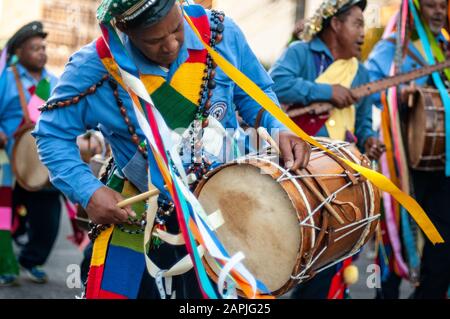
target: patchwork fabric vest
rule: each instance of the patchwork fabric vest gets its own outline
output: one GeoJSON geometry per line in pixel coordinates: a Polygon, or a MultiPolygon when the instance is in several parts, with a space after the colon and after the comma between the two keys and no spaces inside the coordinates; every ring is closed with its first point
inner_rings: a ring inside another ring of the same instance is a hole
{"type": "MultiPolygon", "coordinates": [[[[139,227],[125,224],[107,227],[95,239],[87,285],[86,298],[91,299],[113,298],[120,299],[134,299],[138,297],[144,273],[146,270],[144,242],[144,235],[139,227]]],[[[205,73],[207,66],[207,50],[188,50],[189,57],[177,70],[169,82],[161,76],[153,75],[142,75],[141,78],[156,107],[163,117],[170,129],[187,128],[194,120],[201,97],[205,73]]],[[[205,10],[199,6],[188,6],[186,11],[206,43],[210,43],[211,29],[209,20],[205,10]]],[[[103,38],[98,38],[96,45],[98,54],[104,66],[117,83],[124,87],[118,67],[110,53],[103,38]]],[[[119,171],[115,171],[110,178],[107,185],[121,194],[126,198],[134,196],[139,193],[136,187],[129,182],[119,171]]],[[[146,205],[143,201],[132,206],[137,215],[137,220],[145,213],[146,205]]],[[[158,250],[164,249],[167,245],[159,247],[149,247],[157,251],[151,252],[158,254],[158,250]]]]}

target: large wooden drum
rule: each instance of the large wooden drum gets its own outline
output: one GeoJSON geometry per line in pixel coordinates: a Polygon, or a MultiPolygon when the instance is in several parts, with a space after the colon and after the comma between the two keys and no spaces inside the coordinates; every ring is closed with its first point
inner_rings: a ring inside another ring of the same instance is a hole
{"type": "MultiPolygon", "coordinates": [[[[317,273],[349,256],[356,254],[374,233],[378,222],[380,207],[380,195],[378,190],[369,182],[342,162],[318,149],[313,149],[310,162],[307,169],[294,173],[287,171],[277,163],[278,156],[267,154],[246,157],[213,170],[198,186],[195,193],[204,208],[208,214],[221,210],[225,223],[216,231],[219,239],[231,255],[242,251],[245,255],[244,265],[256,278],[264,283],[275,297],[286,293],[296,285],[311,278],[317,273]]],[[[343,157],[358,164],[369,167],[369,160],[350,144],[322,139],[322,143],[329,149],[343,157]]],[[[207,254],[204,259],[208,273],[214,281],[218,281],[219,271],[207,254]]]]}
{"type": "Polygon", "coordinates": [[[419,88],[414,100],[414,107],[409,111],[408,118],[407,134],[408,138],[408,156],[410,167],[416,170],[427,171],[440,171],[445,169],[445,110],[438,90],[430,88],[419,88]]]}

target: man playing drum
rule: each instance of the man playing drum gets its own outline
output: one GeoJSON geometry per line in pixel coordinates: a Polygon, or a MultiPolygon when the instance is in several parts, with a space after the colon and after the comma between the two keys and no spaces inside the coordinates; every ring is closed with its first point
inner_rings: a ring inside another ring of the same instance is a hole
{"type": "MultiPolygon", "coordinates": [[[[445,298],[450,282],[450,215],[448,211],[450,204],[450,179],[442,167],[437,171],[429,171],[418,168],[411,169],[410,174],[411,182],[416,199],[428,213],[431,219],[443,236],[446,243],[435,246],[427,240],[424,247],[420,269],[420,283],[414,294],[415,298],[445,298]]],[[[401,64],[397,66],[400,72],[407,72],[429,64],[432,58],[440,62],[448,57],[448,34],[444,29],[448,22],[448,0],[421,0],[419,1],[409,1],[409,8],[414,18],[406,43],[399,51],[407,53],[400,57],[401,64]]],[[[400,133],[407,127],[408,114],[419,107],[409,95],[418,88],[428,87],[436,89],[441,88],[435,95],[441,106],[449,102],[449,96],[447,92],[450,74],[447,72],[421,78],[414,83],[416,88],[406,85],[401,88],[399,109],[400,117],[400,127],[396,124],[390,124],[400,133]]],[[[372,81],[378,80],[390,75],[391,66],[396,58],[396,46],[395,33],[385,39],[380,41],[373,50],[366,64],[372,81]]],[[[401,279],[391,267],[391,274],[383,287],[384,298],[397,298],[401,279]]],[[[409,145],[409,153],[420,146],[418,140],[410,140],[416,134],[427,134],[426,130],[422,129],[417,126],[409,126],[408,137],[404,136],[405,144],[409,145]]],[[[375,97],[376,104],[380,107],[385,107],[391,101],[383,101],[378,93],[375,97]]],[[[432,111],[438,106],[428,102],[425,106],[432,111]]],[[[443,125],[443,121],[439,124],[426,125],[433,129],[443,125]]],[[[429,117],[433,119],[437,113],[429,116],[422,116],[423,120],[429,117]]],[[[448,122],[448,117],[446,113],[445,117],[448,122]]],[[[387,109],[392,110],[392,106],[387,109]]],[[[449,160],[447,156],[447,166],[449,160]]],[[[406,167],[406,176],[408,172],[406,167]]]]}
{"type": "MultiPolygon", "coordinates": [[[[4,177],[11,173],[6,171],[12,167],[13,161],[20,162],[25,161],[27,156],[31,156],[34,154],[22,154],[22,158],[12,159],[13,148],[17,139],[17,133],[26,125],[33,125],[32,122],[36,120],[38,112],[38,105],[32,101],[46,100],[58,80],[44,68],[47,61],[45,41],[47,34],[43,29],[42,22],[33,22],[22,27],[9,41],[7,45],[9,57],[8,61],[10,66],[7,70],[6,76],[0,99],[0,151],[6,150],[10,162],[9,166],[2,166],[0,173],[4,177]]],[[[13,192],[13,208],[25,207],[26,215],[28,241],[22,249],[19,256],[19,262],[23,269],[34,282],[43,283],[47,281],[47,274],[39,267],[45,263],[55,242],[59,225],[60,213],[60,194],[56,189],[48,187],[36,192],[30,192],[17,183],[13,192]]],[[[18,267],[10,267],[10,271],[0,272],[0,284],[8,285],[16,281],[18,273],[18,267]]],[[[11,209],[7,215],[4,210],[0,218],[7,222],[11,223],[11,209]]],[[[0,259],[0,268],[8,263],[0,259]]],[[[8,251],[1,248],[0,256],[8,251]]],[[[2,193],[2,200],[5,198],[2,193]]],[[[28,168],[32,170],[36,168],[28,168]]]]}
{"type": "MultiPolygon", "coordinates": [[[[72,57],[48,104],[44,108],[35,133],[41,157],[51,172],[52,183],[65,193],[71,200],[82,205],[93,222],[99,224],[115,224],[110,243],[101,247],[106,227],[95,227],[91,237],[96,239],[87,287],[87,298],[161,298],[165,295],[160,286],[145,270],[144,236],[142,226],[130,226],[126,224],[130,219],[138,225],[145,224],[144,206],[139,210],[134,207],[117,208],[117,204],[125,198],[147,190],[147,142],[136,118],[130,96],[124,89],[121,77],[111,57],[111,52],[119,54],[110,43],[113,36],[99,39],[83,48],[72,57]],[[98,126],[111,145],[114,156],[114,167],[107,187],[101,184],[79,158],[74,139],[86,130],[98,126]],[[106,257],[99,261],[99,255],[106,257]]],[[[172,129],[189,126],[194,118],[208,118],[209,113],[226,128],[237,128],[235,106],[245,121],[251,125],[259,123],[267,129],[280,129],[279,142],[286,165],[294,169],[306,166],[309,159],[309,145],[289,132],[268,113],[258,114],[260,107],[228,78],[207,56],[203,46],[183,15],[180,5],[175,0],[104,0],[98,11],[98,18],[104,27],[112,21],[123,34],[123,49],[130,58],[127,65],[135,63],[145,87],[167,125],[172,129]]],[[[191,5],[184,8],[200,31],[205,41],[247,75],[276,102],[276,98],[271,88],[273,83],[252,52],[239,28],[221,13],[213,11],[205,11],[201,6],[191,5]]],[[[184,246],[175,248],[155,238],[151,245],[149,254],[159,267],[170,267],[187,253],[184,246]]],[[[200,297],[193,270],[186,275],[173,277],[172,288],[166,294],[179,298],[200,297]]],[[[157,217],[158,226],[175,234],[179,232],[177,218],[173,211],[173,204],[160,195],[157,217]]],[[[205,160],[198,166],[191,162],[187,163],[188,178],[194,182],[211,167],[205,160]]],[[[208,127],[208,122],[203,120],[203,127],[208,127]]]]}
{"type": "MultiPolygon", "coordinates": [[[[356,0],[348,1],[324,1],[314,16],[305,23],[301,38],[305,41],[297,41],[291,44],[282,56],[276,63],[270,72],[275,83],[274,89],[281,103],[288,105],[301,106],[307,106],[314,102],[324,101],[331,102],[335,107],[331,112],[331,116],[312,116],[306,115],[306,120],[298,123],[301,128],[313,136],[322,136],[357,144],[359,148],[365,151],[371,160],[377,160],[383,152],[384,147],[377,138],[377,134],[372,130],[372,102],[370,97],[364,98],[358,101],[349,89],[369,82],[368,71],[358,61],[361,55],[361,47],[364,41],[364,22],[363,11],[366,6],[366,1],[356,0]]],[[[336,268],[330,268],[298,288],[294,293],[294,297],[305,298],[327,298],[331,280],[336,272],[336,268]]]]}

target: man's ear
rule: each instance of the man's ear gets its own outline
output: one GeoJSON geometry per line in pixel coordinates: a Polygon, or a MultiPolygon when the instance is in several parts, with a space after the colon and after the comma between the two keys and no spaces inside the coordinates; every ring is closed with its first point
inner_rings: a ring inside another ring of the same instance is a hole
{"type": "Polygon", "coordinates": [[[20,60],[22,59],[23,55],[23,47],[20,47],[16,49],[14,53],[18,58],[20,60]]]}
{"type": "Polygon", "coordinates": [[[116,26],[121,32],[126,33],[127,29],[125,24],[122,22],[116,22],[116,26]]]}
{"type": "Polygon", "coordinates": [[[333,17],[332,18],[330,22],[330,26],[335,33],[339,33],[341,25],[341,21],[335,16],[333,17]]]}

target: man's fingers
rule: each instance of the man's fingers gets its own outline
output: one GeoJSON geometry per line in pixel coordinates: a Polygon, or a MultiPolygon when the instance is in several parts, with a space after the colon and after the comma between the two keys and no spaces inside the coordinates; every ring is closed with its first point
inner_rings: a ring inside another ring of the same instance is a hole
{"type": "Polygon", "coordinates": [[[291,169],[292,171],[296,171],[297,170],[301,167],[303,168],[302,164],[304,163],[304,159],[305,153],[301,144],[297,143],[293,146],[294,159],[294,163],[291,169]]]}
{"type": "Polygon", "coordinates": [[[114,216],[118,223],[124,223],[128,221],[128,215],[126,211],[126,210],[118,208],[117,207],[114,211],[114,216]]]}
{"type": "Polygon", "coordinates": [[[292,168],[293,171],[297,170],[301,168],[305,168],[308,165],[310,157],[310,148],[309,144],[303,142],[299,142],[294,145],[294,154],[295,158],[294,165],[292,168]]]}
{"type": "Polygon", "coordinates": [[[132,209],[130,205],[127,206],[122,209],[125,210],[128,216],[132,218],[136,218],[136,214],[132,209]]]}
{"type": "Polygon", "coordinates": [[[372,161],[373,159],[377,160],[382,156],[385,151],[382,146],[384,145],[379,145],[377,146],[372,146],[369,150],[367,154],[367,155],[372,161]]]}
{"type": "Polygon", "coordinates": [[[305,153],[304,160],[301,167],[304,168],[306,168],[308,165],[310,161],[311,153],[312,152],[311,145],[305,143],[305,153]]]}
{"type": "Polygon", "coordinates": [[[289,139],[285,138],[280,138],[280,142],[279,144],[280,150],[282,154],[286,169],[291,169],[294,165],[294,156],[290,141],[289,139]]]}
{"type": "Polygon", "coordinates": [[[357,100],[351,91],[348,91],[347,102],[347,106],[349,106],[356,103],[357,100]]]}
{"type": "MultiPolygon", "coordinates": [[[[125,211],[126,215],[132,218],[134,218],[136,217],[136,213],[132,210],[131,205],[128,205],[122,208],[122,209],[117,207],[115,208],[125,211]]],[[[116,205],[125,199],[118,193],[115,193],[115,200],[117,201],[116,205]]]]}

